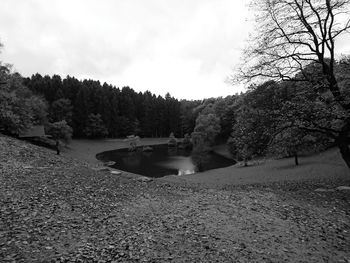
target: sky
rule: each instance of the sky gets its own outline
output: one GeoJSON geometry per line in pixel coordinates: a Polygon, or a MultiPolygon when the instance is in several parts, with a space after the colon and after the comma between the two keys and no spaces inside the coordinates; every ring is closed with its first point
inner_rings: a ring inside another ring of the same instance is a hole
{"type": "Polygon", "coordinates": [[[167,92],[179,99],[199,99],[230,95],[243,90],[243,86],[234,86],[226,81],[238,64],[249,35],[253,28],[252,18],[246,0],[37,0],[0,0],[0,41],[5,45],[0,55],[0,61],[13,64],[15,69],[24,76],[30,76],[38,72],[42,75],[58,74],[62,77],[69,75],[81,79],[93,79],[108,83],[118,87],[129,86],[135,90],[142,92],[148,90],[163,97],[167,92]]]}

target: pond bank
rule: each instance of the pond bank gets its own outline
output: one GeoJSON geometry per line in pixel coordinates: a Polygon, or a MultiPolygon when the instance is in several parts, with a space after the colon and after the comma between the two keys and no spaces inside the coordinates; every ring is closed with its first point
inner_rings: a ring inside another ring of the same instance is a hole
{"type": "MultiPolygon", "coordinates": [[[[183,176],[166,176],[158,180],[177,183],[195,185],[212,188],[225,188],[236,185],[259,184],[268,184],[278,182],[320,180],[349,180],[349,171],[342,159],[337,149],[331,149],[325,152],[311,156],[304,157],[300,157],[300,165],[295,167],[292,158],[288,158],[277,160],[268,160],[246,167],[242,167],[238,165],[217,169],[195,174],[183,176]]],[[[93,166],[102,164],[95,158],[96,154],[104,151],[108,151],[127,147],[127,144],[121,139],[107,139],[103,140],[73,140],[68,149],[63,152],[63,154],[86,162],[93,166]]],[[[142,138],[139,145],[148,145],[163,144],[167,143],[168,138],[142,138]]],[[[214,148],[215,152],[224,156],[228,154],[225,145],[219,145],[214,148]]],[[[132,174],[136,178],[138,175],[132,174]]],[[[123,173],[127,175],[132,173],[123,173]]]]}
{"type": "MultiPolygon", "coordinates": [[[[103,139],[99,140],[77,139],[73,139],[66,149],[64,149],[63,153],[69,156],[95,165],[100,164],[100,161],[96,159],[96,154],[106,151],[116,150],[128,147],[128,143],[123,140],[125,139],[103,139]]],[[[139,146],[149,145],[164,144],[168,142],[168,138],[140,138],[139,146]]]]}

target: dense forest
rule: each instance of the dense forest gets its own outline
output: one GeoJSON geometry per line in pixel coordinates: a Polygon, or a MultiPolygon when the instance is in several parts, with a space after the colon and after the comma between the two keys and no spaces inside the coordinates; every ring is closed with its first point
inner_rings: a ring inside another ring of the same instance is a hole
{"type": "Polygon", "coordinates": [[[30,78],[23,78],[23,85],[27,87],[36,95],[43,96],[48,106],[48,121],[52,123],[65,120],[68,125],[72,127],[75,137],[123,137],[133,134],[143,137],[168,137],[170,133],[174,133],[176,137],[182,137],[186,134],[191,134],[195,128],[197,118],[202,112],[208,112],[210,107],[214,106],[213,110],[219,119],[220,130],[219,137],[225,139],[231,133],[233,111],[227,106],[234,101],[233,97],[210,99],[199,101],[177,100],[168,93],[164,97],[155,95],[148,91],[143,93],[135,91],[129,87],[124,87],[120,89],[106,83],[102,84],[98,81],[90,80],[81,80],[68,76],[63,79],[57,75],[44,77],[39,74],[35,74],[30,78]]]}
{"type": "Polygon", "coordinates": [[[89,80],[79,80],[73,77],[68,76],[63,79],[57,75],[44,77],[39,74],[36,74],[29,78],[24,79],[24,85],[28,87],[33,93],[44,97],[48,105],[48,118],[49,122],[56,122],[64,120],[73,128],[75,137],[124,137],[131,134],[135,134],[145,137],[166,137],[172,132],[180,136],[189,131],[185,123],[182,123],[181,112],[181,102],[167,94],[165,97],[157,96],[149,92],[139,93],[128,87],[124,87],[120,89],[106,83],[101,84],[99,81],[89,80]]]}

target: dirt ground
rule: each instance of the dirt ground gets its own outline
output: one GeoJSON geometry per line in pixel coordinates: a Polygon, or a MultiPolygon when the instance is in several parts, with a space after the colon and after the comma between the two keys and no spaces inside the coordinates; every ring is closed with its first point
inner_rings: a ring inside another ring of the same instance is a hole
{"type": "Polygon", "coordinates": [[[58,156],[52,151],[41,148],[0,135],[0,262],[7,262],[350,262],[350,191],[335,189],[341,185],[348,184],[349,180],[340,177],[320,178],[301,182],[293,181],[275,183],[232,185],[215,189],[185,182],[172,182],[161,180],[146,181],[113,175],[106,171],[95,171],[86,163],[66,155],[58,156]],[[323,191],[314,191],[320,187],[323,191]]]}

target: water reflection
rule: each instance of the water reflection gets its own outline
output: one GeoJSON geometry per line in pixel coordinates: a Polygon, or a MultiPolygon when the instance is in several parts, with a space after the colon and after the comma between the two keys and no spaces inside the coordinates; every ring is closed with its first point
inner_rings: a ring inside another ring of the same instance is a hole
{"type": "Polygon", "coordinates": [[[169,148],[165,145],[158,145],[156,146],[152,146],[153,150],[152,152],[142,152],[142,148],[137,151],[130,152],[126,149],[104,152],[97,155],[97,158],[102,161],[113,161],[116,163],[112,167],[122,170],[151,177],[161,177],[167,175],[186,175],[207,170],[233,165],[234,161],[225,158],[214,153],[193,153],[189,150],[179,149],[175,147],[169,148]]]}
{"type": "Polygon", "coordinates": [[[178,170],[177,175],[185,175],[194,174],[196,171],[196,167],[192,161],[192,158],[190,157],[178,156],[171,156],[168,161],[156,163],[158,164],[157,165],[168,168],[178,170]]]}
{"type": "Polygon", "coordinates": [[[126,156],[122,158],[123,163],[127,166],[134,167],[136,167],[140,165],[142,157],[142,153],[140,152],[134,151],[136,152],[128,152],[126,156]]]}
{"type": "Polygon", "coordinates": [[[206,164],[210,161],[210,157],[209,153],[205,152],[193,152],[191,158],[194,164],[197,169],[195,170],[198,172],[202,172],[206,170],[205,167],[206,164]]]}

